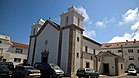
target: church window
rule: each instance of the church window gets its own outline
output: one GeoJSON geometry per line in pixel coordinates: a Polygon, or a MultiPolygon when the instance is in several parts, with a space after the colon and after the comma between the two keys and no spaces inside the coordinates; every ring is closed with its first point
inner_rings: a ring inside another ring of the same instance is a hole
{"type": "Polygon", "coordinates": [[[80,18],[78,18],[78,27],[80,24],[80,18]]]}
{"type": "Polygon", "coordinates": [[[93,50],[93,54],[96,54],[96,50],[94,48],[93,50]]]}
{"type": "Polygon", "coordinates": [[[65,25],[68,25],[68,15],[66,18],[65,25]]]}
{"type": "Polygon", "coordinates": [[[47,45],[48,41],[46,39],[45,41],[45,45],[47,45]]]}
{"type": "Polygon", "coordinates": [[[77,41],[79,42],[79,37],[77,37],[77,41]]]}
{"type": "Polygon", "coordinates": [[[77,59],[79,57],[79,53],[77,53],[77,59]]]}
{"type": "Polygon", "coordinates": [[[88,62],[86,62],[86,68],[90,68],[90,63],[88,62]]]}
{"type": "Polygon", "coordinates": [[[0,41],[0,45],[2,42],[3,41],[0,41]]]}
{"type": "Polygon", "coordinates": [[[87,52],[88,51],[88,47],[86,45],[85,47],[85,52],[87,52]]]}
{"type": "Polygon", "coordinates": [[[121,69],[123,69],[123,64],[121,64],[121,69]]]}
{"type": "Polygon", "coordinates": [[[91,60],[93,60],[93,57],[91,55],[91,60]]]}

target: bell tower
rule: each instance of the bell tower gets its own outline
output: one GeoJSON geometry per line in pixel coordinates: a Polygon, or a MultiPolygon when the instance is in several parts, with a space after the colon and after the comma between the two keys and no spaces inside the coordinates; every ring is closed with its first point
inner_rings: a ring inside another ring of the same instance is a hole
{"type": "Polygon", "coordinates": [[[61,22],[60,25],[62,29],[62,41],[61,56],[61,61],[60,66],[64,69],[65,73],[66,73],[71,76],[71,75],[75,75],[78,68],[82,66],[82,62],[80,61],[82,61],[81,56],[82,58],[82,43],[84,27],[84,16],[83,18],[82,14],[79,13],[77,8],[73,6],[67,9],[69,10],[66,12],[62,12],[61,16],[60,14],[61,18],[61,22]]]}
{"type": "Polygon", "coordinates": [[[61,18],[61,24],[60,22],[61,27],[62,27],[73,24],[83,29],[83,24],[84,16],[83,18],[82,14],[79,13],[77,8],[73,6],[67,9],[69,10],[66,12],[62,12],[61,16],[60,14],[61,18]]]}

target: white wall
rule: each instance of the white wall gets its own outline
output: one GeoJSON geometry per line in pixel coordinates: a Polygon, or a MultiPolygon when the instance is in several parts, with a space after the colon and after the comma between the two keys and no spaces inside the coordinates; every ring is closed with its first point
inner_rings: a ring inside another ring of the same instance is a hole
{"type": "Polygon", "coordinates": [[[69,29],[64,29],[66,30],[63,30],[62,43],[61,57],[61,66],[65,73],[67,73],[68,63],[68,59],[69,45],[69,29]]]}
{"type": "Polygon", "coordinates": [[[36,62],[40,62],[41,60],[41,53],[43,50],[44,52],[46,48],[46,51],[48,49],[49,50],[49,54],[48,61],[49,63],[53,63],[57,64],[58,53],[59,39],[59,31],[57,30],[53,27],[48,24],[47,25],[37,38],[37,41],[35,50],[34,63],[36,62]],[[45,41],[47,40],[47,45],[45,45],[45,41]]]}

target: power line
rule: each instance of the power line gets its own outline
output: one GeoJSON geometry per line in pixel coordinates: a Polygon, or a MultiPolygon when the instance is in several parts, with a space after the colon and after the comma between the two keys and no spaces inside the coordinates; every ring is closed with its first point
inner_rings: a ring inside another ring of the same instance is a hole
{"type": "Polygon", "coordinates": [[[139,28],[139,24],[131,38],[132,39],[136,34],[139,28]]]}

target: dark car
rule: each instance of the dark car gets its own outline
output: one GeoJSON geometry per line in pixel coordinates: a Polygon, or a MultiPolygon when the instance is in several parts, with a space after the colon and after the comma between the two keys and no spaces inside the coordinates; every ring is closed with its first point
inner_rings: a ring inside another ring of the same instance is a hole
{"type": "Polygon", "coordinates": [[[139,73],[139,67],[136,68],[137,73],[139,73]]]}
{"type": "Polygon", "coordinates": [[[77,71],[76,75],[80,78],[83,77],[88,77],[95,78],[99,78],[99,73],[94,70],[95,69],[89,68],[79,68],[77,71]]]}
{"type": "Polygon", "coordinates": [[[3,67],[1,64],[0,69],[0,78],[11,78],[13,74],[13,72],[9,70],[6,66],[3,65],[3,67]]]}
{"type": "Polygon", "coordinates": [[[39,78],[41,74],[40,72],[41,71],[37,69],[32,66],[22,66],[18,65],[20,66],[16,66],[13,77],[16,78],[33,78],[31,77],[35,78],[39,78]]]}
{"type": "Polygon", "coordinates": [[[50,63],[46,63],[36,62],[34,65],[34,67],[40,70],[41,72],[41,77],[44,78],[44,77],[51,78],[58,78],[63,76],[64,74],[64,72],[58,65],[50,63]]]}
{"type": "Polygon", "coordinates": [[[13,62],[0,62],[0,67],[2,65],[7,66],[10,70],[14,70],[14,66],[13,62]]]}

